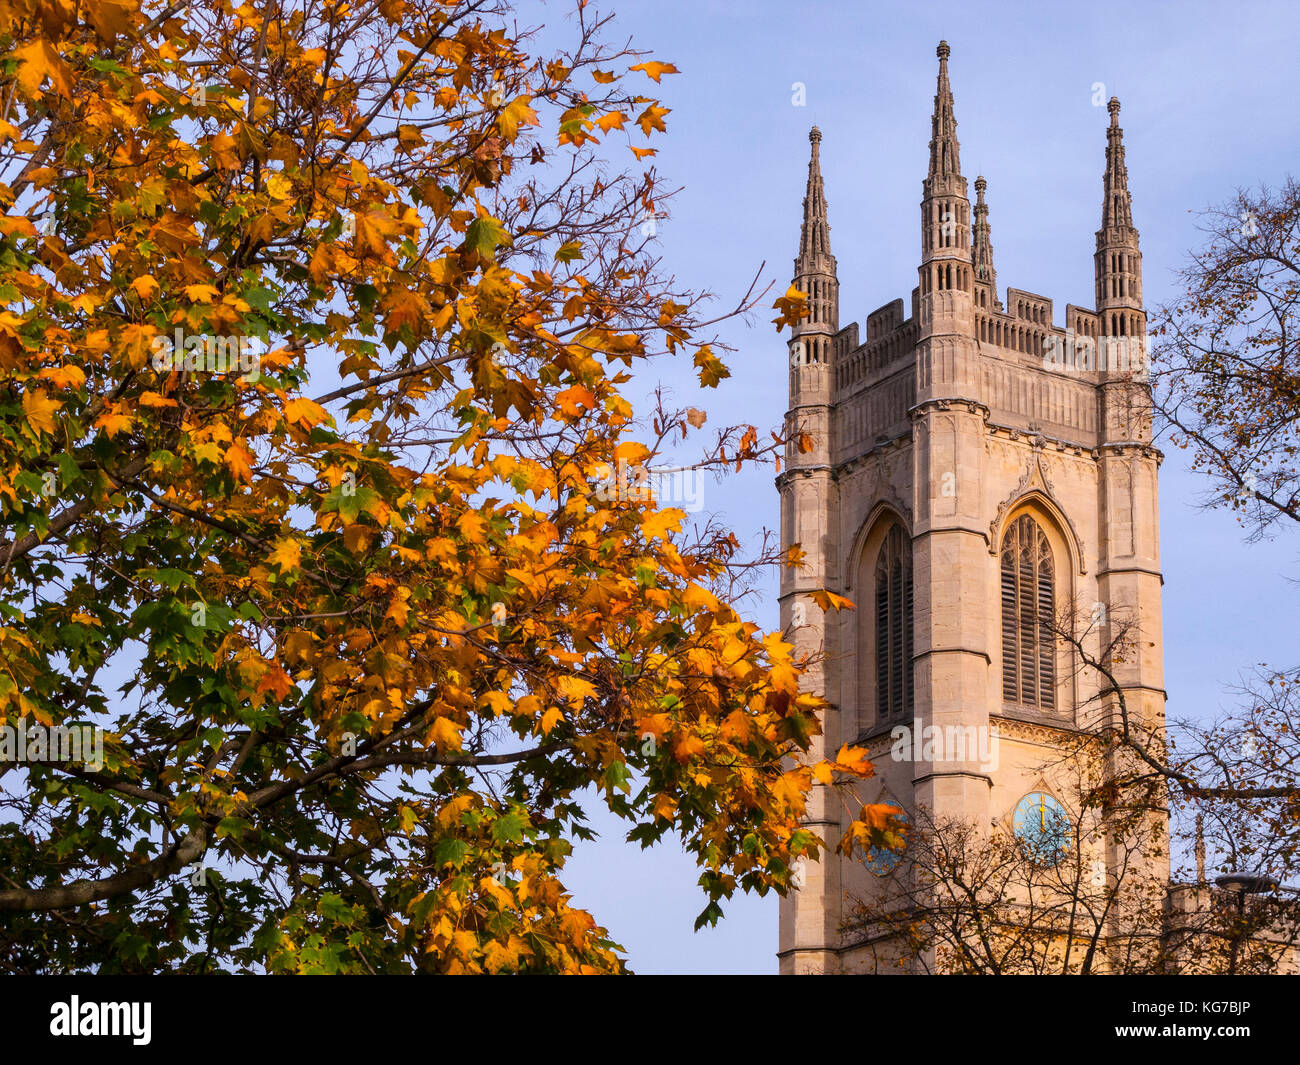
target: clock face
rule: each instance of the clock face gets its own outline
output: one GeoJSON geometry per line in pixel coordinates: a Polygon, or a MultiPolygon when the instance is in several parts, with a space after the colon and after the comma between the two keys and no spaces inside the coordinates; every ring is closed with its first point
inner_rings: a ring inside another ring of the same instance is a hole
{"type": "Polygon", "coordinates": [[[1013,813],[1012,824],[1014,834],[1024,847],[1031,860],[1039,864],[1052,865],[1060,861],[1069,849],[1071,838],[1071,824],[1069,816],[1062,805],[1046,792],[1032,792],[1020,800],[1013,813]]]}
{"type": "MultiPolygon", "coordinates": [[[[902,838],[898,849],[881,846],[873,846],[866,852],[865,863],[870,871],[878,876],[885,876],[895,868],[903,856],[902,838]]],[[[893,820],[905,829],[908,820],[906,813],[900,807],[894,807],[893,820]]]]}

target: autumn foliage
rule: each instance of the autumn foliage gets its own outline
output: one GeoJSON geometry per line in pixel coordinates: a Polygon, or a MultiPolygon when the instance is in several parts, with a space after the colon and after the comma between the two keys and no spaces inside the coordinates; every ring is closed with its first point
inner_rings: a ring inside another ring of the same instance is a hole
{"type": "MultiPolygon", "coordinates": [[[[10,970],[343,972],[620,971],[612,935],[571,903],[560,877],[572,841],[585,833],[582,802],[605,802],[643,847],[673,834],[698,858],[708,921],[735,890],[789,890],[796,861],[823,843],[800,823],[807,792],[870,772],[860,749],[811,760],[820,699],[802,691],[790,644],[740,616],[724,594],[738,544],[733,536],[688,537],[682,511],[593,492],[605,470],[652,457],[623,387],[630,369],[658,357],[690,358],[709,387],[728,372],[701,332],[696,303],[661,276],[637,224],[659,208],[650,157],[669,111],[647,94],[673,66],[607,46],[581,6],[564,25],[575,40],[556,58],[535,57],[513,14],[481,0],[170,4],[117,0],[0,0],[4,114],[0,126],[0,521],[0,720],[29,730],[85,722],[104,730],[102,766],[48,756],[0,764],[0,942],[10,970]]],[[[722,439],[712,453],[732,467],[768,455],[752,428],[722,439]]],[[[868,845],[879,833],[858,824],[850,835],[868,845]]]]}

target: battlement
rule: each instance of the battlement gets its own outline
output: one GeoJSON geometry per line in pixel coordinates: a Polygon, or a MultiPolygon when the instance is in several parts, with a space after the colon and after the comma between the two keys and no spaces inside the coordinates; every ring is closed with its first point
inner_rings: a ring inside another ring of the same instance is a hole
{"type": "MultiPolygon", "coordinates": [[[[1054,323],[1054,300],[1027,290],[1009,287],[1004,307],[992,307],[976,300],[969,334],[982,347],[1018,353],[1037,363],[1051,347],[1053,337],[1064,339],[1071,333],[1081,337],[1097,337],[1102,326],[1096,310],[1067,303],[1064,326],[1054,323]]],[[[920,337],[916,304],[919,291],[913,290],[912,316],[904,318],[904,301],[899,297],[869,313],[866,319],[866,341],[859,342],[859,323],[849,323],[836,333],[832,347],[834,392],[845,395],[856,391],[865,381],[882,376],[899,361],[911,355],[920,337]]]]}
{"type": "Polygon", "coordinates": [[[857,344],[858,332],[857,322],[840,330],[834,352],[834,389],[836,393],[853,391],[864,381],[875,376],[882,370],[913,353],[919,336],[913,291],[913,316],[903,319],[903,301],[900,297],[867,315],[867,339],[865,343],[857,344]],[[850,334],[853,342],[847,343],[850,334]]]}
{"type": "Polygon", "coordinates": [[[870,313],[867,318],[867,338],[868,342],[875,340],[898,329],[904,323],[903,306],[902,298],[898,298],[870,313]]]}

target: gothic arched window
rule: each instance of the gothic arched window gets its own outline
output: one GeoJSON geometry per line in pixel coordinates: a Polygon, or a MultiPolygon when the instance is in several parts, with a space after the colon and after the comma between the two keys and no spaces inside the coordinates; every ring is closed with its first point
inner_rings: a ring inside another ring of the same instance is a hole
{"type": "Polygon", "coordinates": [[[1003,698],[1006,703],[1051,710],[1055,705],[1055,639],[1051,629],[1055,613],[1053,555],[1045,532],[1027,513],[1011,523],[1004,536],[1001,555],[1002,636],[1003,650],[1003,698]]]}
{"type": "Polygon", "coordinates": [[[899,718],[911,719],[914,707],[912,661],[912,614],[913,592],[910,542],[900,525],[895,524],[886,535],[878,556],[875,573],[876,606],[875,647],[877,709],[877,721],[899,718]]]}

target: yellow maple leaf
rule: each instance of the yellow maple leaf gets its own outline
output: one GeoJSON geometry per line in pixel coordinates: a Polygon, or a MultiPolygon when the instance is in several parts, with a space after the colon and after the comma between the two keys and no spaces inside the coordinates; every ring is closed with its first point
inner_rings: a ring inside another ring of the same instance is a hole
{"type": "Polygon", "coordinates": [[[583,386],[575,385],[558,393],[555,398],[563,415],[569,418],[576,418],[581,416],[584,408],[588,410],[593,409],[596,401],[594,395],[583,386]]]}
{"type": "Polygon", "coordinates": [[[530,98],[525,95],[512,101],[501,110],[497,117],[497,124],[503,135],[509,140],[516,139],[519,125],[539,125],[539,120],[536,112],[530,105],[530,98]]]}
{"type": "Polygon", "coordinates": [[[278,541],[270,557],[270,561],[276,564],[282,573],[291,571],[299,567],[301,556],[301,546],[296,540],[286,537],[278,541]]]}
{"type": "Polygon", "coordinates": [[[849,599],[823,589],[819,589],[807,593],[824,612],[833,608],[837,611],[847,609],[852,610],[856,609],[854,603],[849,599]]]}
{"type": "Polygon", "coordinates": [[[143,275],[133,280],[130,286],[142,300],[148,300],[158,291],[160,287],[158,282],[150,275],[143,275]]]}
{"type": "Polygon", "coordinates": [[[706,745],[700,737],[694,734],[686,734],[678,738],[673,745],[673,756],[679,763],[684,764],[706,751],[706,745]]]}
{"type": "Polygon", "coordinates": [[[331,245],[322,243],[317,245],[313,252],[308,266],[308,270],[313,279],[318,282],[322,281],[333,269],[335,256],[335,248],[331,245]]]}
{"type": "Polygon", "coordinates": [[[741,744],[749,742],[755,731],[754,719],[743,710],[738,709],[733,711],[726,717],[718,731],[718,737],[724,741],[741,744]]]}
{"type": "Polygon", "coordinates": [[[79,388],[85,383],[85,372],[78,367],[70,365],[64,365],[57,367],[44,367],[39,374],[41,378],[49,380],[58,388],[79,388]]]}
{"type": "Polygon", "coordinates": [[[30,426],[39,433],[44,432],[53,435],[55,427],[53,415],[63,405],[60,401],[49,398],[43,391],[37,390],[23,394],[22,403],[25,415],[30,426]]]}
{"type": "Polygon", "coordinates": [[[250,462],[253,456],[240,443],[235,442],[228,447],[225,453],[225,464],[237,481],[246,482],[251,482],[251,471],[250,462]]]}
{"type": "Polygon", "coordinates": [[[798,679],[799,675],[795,669],[786,662],[778,662],[773,664],[768,675],[775,690],[785,692],[791,695],[797,694],[798,688],[798,679]]]}
{"type": "Polygon", "coordinates": [[[806,790],[811,785],[812,775],[808,767],[799,767],[783,774],[773,785],[773,797],[780,803],[788,806],[797,814],[802,814],[804,808],[806,790]]]}
{"type": "Polygon", "coordinates": [[[7,235],[17,234],[29,238],[37,236],[36,228],[29,219],[19,216],[0,216],[0,233],[7,235]]]}
{"type": "Polygon", "coordinates": [[[483,694],[479,700],[480,707],[487,709],[496,716],[509,711],[511,706],[510,697],[503,691],[491,691],[483,694]]]}
{"type": "Polygon", "coordinates": [[[117,342],[117,350],[132,368],[137,369],[144,367],[149,360],[153,347],[153,342],[157,334],[151,326],[132,323],[124,326],[117,342]]]}
{"type": "Polygon", "coordinates": [[[210,284],[193,284],[184,287],[183,291],[187,299],[193,303],[210,303],[219,296],[218,290],[210,284]]]}
{"type": "Polygon", "coordinates": [[[681,597],[683,605],[693,611],[702,609],[715,612],[718,608],[718,600],[711,592],[697,584],[690,584],[683,592],[681,597]]]}
{"type": "Polygon", "coordinates": [[[238,150],[238,142],[228,134],[222,133],[213,136],[210,141],[211,150],[219,169],[235,170],[239,169],[242,163],[238,150]]]}
{"type": "Polygon", "coordinates": [[[284,670],[279,665],[273,665],[262,677],[256,687],[258,693],[270,691],[277,700],[283,700],[293,688],[292,680],[284,670]]]}
{"type": "Polygon", "coordinates": [[[560,677],[556,684],[557,688],[566,699],[571,707],[575,709],[581,709],[586,698],[594,698],[597,692],[594,684],[584,678],[568,674],[560,677]]]}
{"type": "Polygon", "coordinates": [[[286,402],[284,409],[284,414],[287,421],[309,429],[318,424],[328,421],[332,422],[332,418],[325,409],[313,401],[305,398],[299,397],[286,402]]]}
{"type": "Polygon", "coordinates": [[[397,331],[405,326],[417,331],[422,323],[427,317],[429,308],[423,297],[404,288],[395,287],[386,294],[380,308],[385,317],[385,328],[397,331]]]}
{"type": "Polygon", "coordinates": [[[653,811],[656,817],[671,821],[677,806],[677,801],[671,796],[665,793],[660,793],[656,798],[653,805],[653,811]]]}
{"type": "Polygon", "coordinates": [[[462,745],[461,727],[449,718],[440,716],[434,720],[429,735],[432,743],[440,750],[459,750],[462,745]]]}
{"type": "MultiPolygon", "coordinates": [[[[343,531],[345,547],[352,553],[359,555],[363,554],[367,551],[372,540],[373,530],[368,526],[357,523],[345,526],[343,531]]],[[[415,553],[417,558],[419,553],[415,553]]]]}
{"type": "Polygon", "coordinates": [[[39,96],[41,86],[48,76],[55,91],[66,98],[71,96],[70,70],[50,42],[41,37],[26,45],[15,49],[10,58],[18,58],[19,64],[16,81],[20,90],[28,99],[39,96]]]}
{"type": "Polygon", "coordinates": [[[412,591],[406,587],[398,587],[395,592],[384,618],[391,620],[400,627],[405,625],[410,612],[409,599],[412,591]]]}
{"type": "Polygon", "coordinates": [[[792,326],[809,315],[808,293],[802,291],[796,285],[791,284],[784,295],[777,298],[772,307],[781,313],[772,321],[777,327],[778,332],[787,324],[792,326]]]}
{"type": "Polygon", "coordinates": [[[138,16],[139,0],[96,0],[96,2],[86,5],[86,16],[95,28],[98,35],[104,40],[111,43],[119,36],[133,36],[135,20],[138,16]]]}
{"type": "Polygon", "coordinates": [[[666,133],[666,128],[663,118],[670,113],[671,109],[658,106],[651,103],[636,119],[643,132],[647,136],[655,129],[666,133]]]}
{"type": "Polygon", "coordinates": [[[290,199],[294,194],[294,189],[291,180],[282,173],[276,171],[267,180],[267,189],[272,198],[279,200],[290,199]]]}
{"type": "Polygon", "coordinates": [[[644,538],[648,541],[658,538],[663,538],[668,531],[678,531],[682,522],[686,515],[683,511],[675,508],[665,508],[646,515],[641,524],[641,531],[644,538]]]}
{"type": "Polygon", "coordinates": [[[872,775],[873,766],[868,759],[866,749],[855,745],[843,744],[836,757],[835,768],[841,771],[864,777],[872,775]]]}
{"type": "Polygon", "coordinates": [[[484,949],[484,967],[491,973],[496,973],[517,968],[518,964],[518,956],[516,951],[493,940],[487,943],[484,949]]]}
{"type": "Polygon", "coordinates": [[[122,432],[128,431],[131,427],[133,420],[130,415],[117,411],[106,411],[95,420],[93,427],[103,429],[106,435],[111,438],[122,432]]]}

